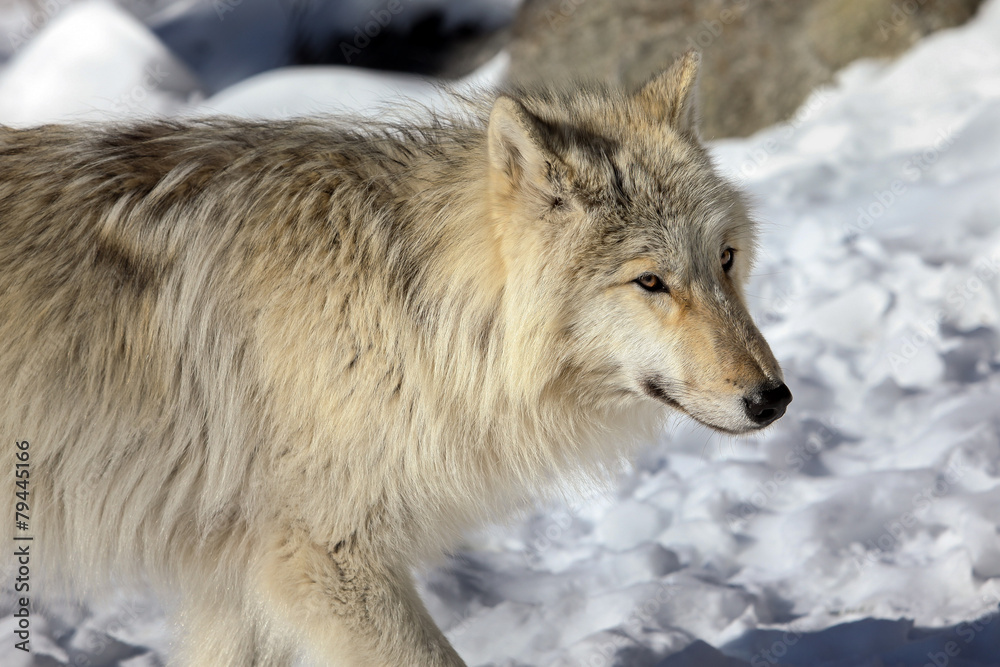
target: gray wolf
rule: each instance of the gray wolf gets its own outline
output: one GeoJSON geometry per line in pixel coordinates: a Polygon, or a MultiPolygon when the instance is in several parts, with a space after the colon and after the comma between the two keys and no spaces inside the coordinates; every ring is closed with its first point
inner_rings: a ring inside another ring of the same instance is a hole
{"type": "MultiPolygon", "coordinates": [[[[694,127],[697,57],[690,54],[636,92],[588,88],[542,92],[512,91],[469,104],[468,113],[415,125],[351,128],[327,119],[264,123],[229,119],[0,130],[0,428],[3,443],[30,442],[31,518],[41,571],[90,596],[111,581],[151,581],[177,615],[176,665],[285,665],[302,656],[327,665],[457,666],[463,664],[415,594],[410,568],[443,554],[468,528],[518,509],[563,477],[608,470],[674,410],[728,434],[753,432],[780,417],[791,398],[774,357],[748,314],[742,292],[754,257],[754,225],[740,194],[715,173],[694,127]]],[[[5,516],[13,515],[10,494],[3,494],[5,516]]],[[[3,521],[4,541],[15,528],[3,521]]]]}

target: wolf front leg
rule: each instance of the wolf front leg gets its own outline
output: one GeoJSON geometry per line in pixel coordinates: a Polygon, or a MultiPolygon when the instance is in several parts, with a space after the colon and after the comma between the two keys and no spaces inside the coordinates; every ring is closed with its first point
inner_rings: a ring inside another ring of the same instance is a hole
{"type": "Polygon", "coordinates": [[[310,651],[312,657],[326,664],[348,667],[465,667],[464,663],[435,624],[417,594],[407,567],[392,560],[382,550],[361,544],[355,539],[345,540],[327,548],[311,540],[304,532],[289,531],[275,542],[265,558],[261,574],[261,592],[277,623],[296,635],[310,651]]]}
{"type": "Polygon", "coordinates": [[[179,642],[168,663],[172,667],[292,667],[296,649],[291,643],[287,634],[269,629],[267,620],[260,614],[258,609],[226,598],[234,591],[213,590],[210,585],[202,592],[204,596],[189,601],[178,618],[179,642]]]}

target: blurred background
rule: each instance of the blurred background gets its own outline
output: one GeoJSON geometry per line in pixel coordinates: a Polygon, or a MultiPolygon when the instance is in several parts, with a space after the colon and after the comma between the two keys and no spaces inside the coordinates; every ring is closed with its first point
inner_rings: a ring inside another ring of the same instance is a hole
{"type": "MultiPolygon", "coordinates": [[[[580,77],[634,87],[663,69],[677,55],[693,47],[705,54],[701,98],[704,137],[743,137],[791,116],[815,87],[830,83],[839,69],[860,58],[897,56],[927,34],[967,22],[983,0],[818,0],[800,4],[769,0],[531,0],[331,0],[121,0],[104,4],[74,0],[1,0],[0,5],[0,60],[8,69],[1,94],[0,121],[32,123],[47,119],[42,98],[69,117],[72,111],[100,116],[105,102],[119,102],[113,113],[174,110],[215,96],[254,76],[284,68],[324,66],[331,82],[338,80],[332,65],[420,75],[446,81],[461,80],[499,55],[506,65],[499,78],[525,84],[580,77]],[[124,72],[144,67],[147,99],[129,88],[124,72]]],[[[317,103],[336,95],[317,78],[317,103]]]]}
{"type": "MultiPolygon", "coordinates": [[[[702,52],[701,131],[720,170],[751,194],[762,230],[762,255],[749,291],[751,309],[780,361],[795,397],[787,415],[765,433],[736,440],[675,418],[612,487],[574,495],[472,536],[447,563],[420,574],[423,599],[470,666],[647,667],[1000,666],[1000,233],[1000,0],[447,0],[0,0],[0,123],[9,125],[217,114],[276,119],[312,114],[410,115],[447,104],[447,90],[588,78],[634,87],[692,47],[702,52]]],[[[170,657],[170,629],[155,601],[135,592],[111,591],[103,601],[51,601],[35,613],[30,656],[0,642],[0,666],[154,667],[170,657]]],[[[11,596],[0,598],[0,637],[12,637],[11,596]]]]}

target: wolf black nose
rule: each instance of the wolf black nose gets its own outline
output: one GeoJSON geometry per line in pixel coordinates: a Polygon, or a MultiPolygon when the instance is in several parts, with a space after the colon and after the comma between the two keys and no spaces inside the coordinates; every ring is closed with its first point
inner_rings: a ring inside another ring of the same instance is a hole
{"type": "Polygon", "coordinates": [[[759,395],[744,399],[748,415],[755,423],[763,427],[779,419],[785,412],[788,405],[792,400],[792,396],[787,386],[784,383],[761,391],[759,395]]]}

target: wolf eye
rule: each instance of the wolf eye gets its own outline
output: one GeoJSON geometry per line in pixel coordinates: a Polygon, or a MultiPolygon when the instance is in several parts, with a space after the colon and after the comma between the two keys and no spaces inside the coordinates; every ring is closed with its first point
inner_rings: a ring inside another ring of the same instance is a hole
{"type": "Polygon", "coordinates": [[[731,248],[726,248],[722,253],[721,257],[722,267],[724,272],[728,273],[732,267],[734,263],[735,255],[735,250],[731,248]]]}
{"type": "Polygon", "coordinates": [[[662,280],[658,275],[651,273],[644,273],[633,281],[648,292],[668,292],[669,288],[665,286],[662,280]]]}

